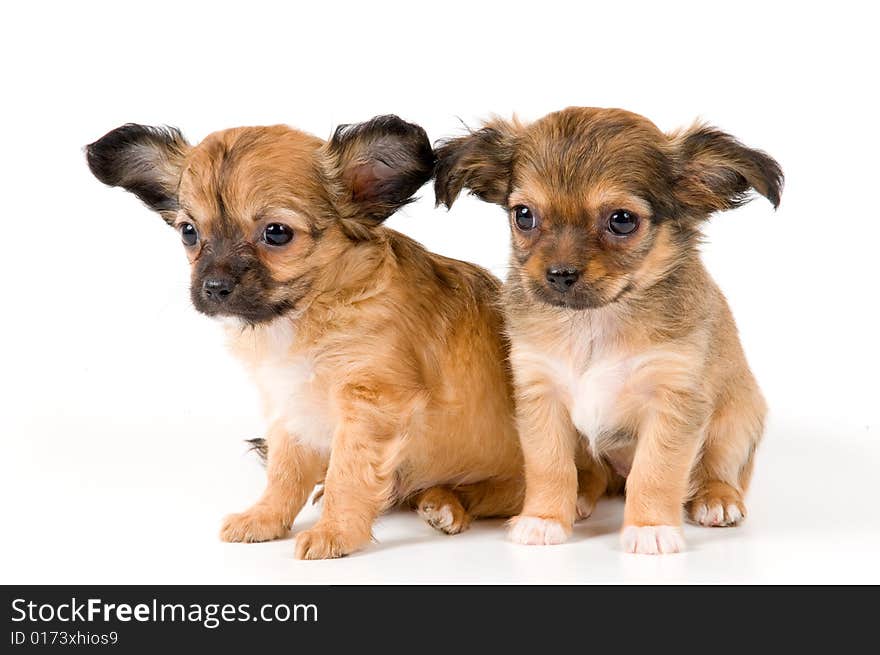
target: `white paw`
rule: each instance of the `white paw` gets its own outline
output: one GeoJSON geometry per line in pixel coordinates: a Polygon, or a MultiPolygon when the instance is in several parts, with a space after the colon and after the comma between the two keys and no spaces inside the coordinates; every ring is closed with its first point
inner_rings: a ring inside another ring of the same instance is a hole
{"type": "Polygon", "coordinates": [[[740,523],[744,519],[744,514],[736,504],[728,504],[726,508],[719,502],[709,505],[705,504],[701,504],[696,507],[693,513],[693,520],[698,524],[709,527],[719,527],[734,526],[740,523]]]}
{"type": "Polygon", "coordinates": [[[459,504],[456,508],[447,503],[440,505],[433,502],[421,503],[417,510],[420,516],[432,527],[447,534],[457,534],[465,530],[469,526],[470,518],[459,504]]]}
{"type": "Polygon", "coordinates": [[[516,543],[531,545],[551,545],[564,543],[568,538],[568,531],[560,522],[529,516],[520,516],[512,519],[507,538],[516,543]]]}
{"type": "Polygon", "coordinates": [[[419,514],[423,517],[423,519],[433,527],[440,530],[446,530],[452,527],[454,522],[454,516],[452,510],[449,505],[444,505],[439,508],[432,506],[425,507],[419,510],[419,514]]]}
{"type": "Polygon", "coordinates": [[[664,525],[657,526],[631,526],[625,527],[621,535],[621,544],[625,552],[641,554],[661,554],[676,553],[684,550],[685,544],[683,536],[679,527],[664,525]]]}
{"type": "Polygon", "coordinates": [[[595,505],[587,498],[583,496],[578,496],[576,504],[576,512],[578,521],[588,518],[592,513],[595,507],[595,505]]]}

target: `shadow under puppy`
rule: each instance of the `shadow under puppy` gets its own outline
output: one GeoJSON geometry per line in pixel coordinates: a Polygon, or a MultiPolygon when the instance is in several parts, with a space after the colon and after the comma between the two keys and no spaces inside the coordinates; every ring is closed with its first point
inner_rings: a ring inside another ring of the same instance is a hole
{"type": "Polygon", "coordinates": [[[523,488],[521,452],[515,430],[511,383],[499,301],[500,282],[477,266],[434,255],[410,239],[381,225],[433,174],[434,157],[425,131],[394,116],[382,116],[362,124],[339,127],[328,142],[285,126],[236,128],[218,132],[192,147],[176,129],[125,124],[86,148],[89,167],[100,181],[132,191],[180,234],[192,268],[191,297],[198,311],[224,320],[231,350],[244,362],[259,388],[268,422],[267,488],[261,498],[247,511],[227,517],[220,533],[225,541],[264,541],[284,537],[317,483],[324,480],[324,508],[317,525],[297,535],[296,556],[307,560],[343,556],[367,544],[376,515],[391,504],[408,501],[436,528],[451,534],[465,529],[473,516],[513,516],[521,507],[523,488]]]}
{"type": "Polygon", "coordinates": [[[525,458],[527,492],[523,511],[511,524],[510,538],[526,544],[555,544],[568,539],[577,510],[576,489],[590,458],[601,465],[580,486],[593,492],[588,504],[625,477],[626,497],[622,546],[627,552],[666,553],[683,549],[681,529],[683,505],[693,521],[706,526],[736,525],[745,515],[744,499],[766,412],[765,402],[747,364],[728,305],[697,254],[702,224],[712,213],[741,205],[752,188],[778,206],[783,179],[779,165],[764,153],[747,148],[729,135],[702,124],[667,135],[640,115],[616,109],[568,108],[527,125],[495,119],[469,135],[448,140],[437,149],[436,200],[450,207],[463,188],[508,210],[512,239],[512,266],[504,294],[517,401],[518,425],[525,458]]]}

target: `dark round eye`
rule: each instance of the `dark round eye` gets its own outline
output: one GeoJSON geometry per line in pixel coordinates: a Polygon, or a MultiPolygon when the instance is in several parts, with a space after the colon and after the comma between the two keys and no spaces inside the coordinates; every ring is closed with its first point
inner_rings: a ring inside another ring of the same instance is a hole
{"type": "Polygon", "coordinates": [[[515,223],[518,228],[523,231],[531,231],[537,227],[537,218],[527,206],[521,205],[516,205],[513,209],[515,223]]]}
{"type": "Polygon", "coordinates": [[[198,233],[194,225],[190,223],[182,223],[179,228],[182,240],[185,246],[192,247],[198,242],[198,233]]]}
{"type": "Polygon", "coordinates": [[[276,223],[268,224],[264,231],[263,238],[268,245],[279,246],[289,243],[293,237],[293,230],[284,224],[276,223]]]}
{"type": "Polygon", "coordinates": [[[617,209],[609,217],[608,229],[613,233],[617,235],[628,235],[634,232],[638,226],[638,217],[630,212],[622,209],[617,209]]]}

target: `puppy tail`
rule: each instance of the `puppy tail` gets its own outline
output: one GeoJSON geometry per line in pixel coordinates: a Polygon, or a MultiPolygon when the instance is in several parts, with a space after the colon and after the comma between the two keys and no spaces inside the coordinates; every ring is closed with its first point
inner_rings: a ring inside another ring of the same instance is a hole
{"type": "Polygon", "coordinates": [[[247,439],[246,441],[249,451],[253,452],[257,455],[264,466],[267,464],[268,445],[265,438],[255,438],[253,439],[247,439]]]}

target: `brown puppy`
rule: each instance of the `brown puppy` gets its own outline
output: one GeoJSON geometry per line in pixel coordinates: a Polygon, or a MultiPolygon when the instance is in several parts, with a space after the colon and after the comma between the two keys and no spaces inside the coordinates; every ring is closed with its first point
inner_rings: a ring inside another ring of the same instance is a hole
{"type": "Polygon", "coordinates": [[[132,191],[180,233],[192,268],[191,300],[200,312],[224,319],[232,351],[245,363],[260,389],[268,422],[268,485],[262,497],[250,510],[226,518],[220,535],[226,541],[262,541],[284,537],[318,481],[324,480],[324,509],[319,523],[296,538],[296,557],[311,559],[344,556],[369,542],[372,522],[383,508],[402,501],[412,502],[431,525],[449,534],[464,530],[473,516],[513,516],[521,506],[523,487],[521,454],[514,424],[512,391],[498,298],[501,283],[479,267],[429,253],[413,240],[380,225],[431,176],[435,158],[423,129],[391,115],[339,128],[328,142],[284,126],[241,128],[216,132],[193,147],[174,129],[125,125],[87,147],[89,168],[102,182],[132,191]]]}
{"type": "Polygon", "coordinates": [[[783,178],[778,163],[763,153],[747,148],[729,135],[701,124],[667,136],[644,117],[616,109],[569,108],[527,125],[495,119],[469,135],[448,141],[437,150],[436,196],[450,207],[463,188],[508,210],[512,231],[512,269],[506,285],[506,310],[516,388],[519,429],[525,457],[527,489],[523,513],[512,521],[510,537],[520,543],[551,544],[567,540],[580,502],[589,505],[620,475],[626,478],[626,501],[622,542],[626,552],[674,553],[684,547],[680,529],[684,504],[692,521],[709,526],[735,525],[746,515],[743,503],[765,415],[765,403],[746,362],[726,300],[701,263],[697,250],[702,222],[713,212],[743,204],[752,188],[778,206],[783,178]],[[584,446],[600,466],[592,476],[584,472],[584,446]],[[582,486],[593,493],[576,502],[579,472],[582,486]]]}

